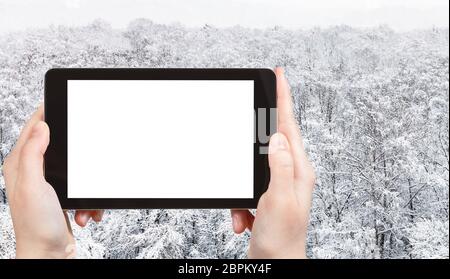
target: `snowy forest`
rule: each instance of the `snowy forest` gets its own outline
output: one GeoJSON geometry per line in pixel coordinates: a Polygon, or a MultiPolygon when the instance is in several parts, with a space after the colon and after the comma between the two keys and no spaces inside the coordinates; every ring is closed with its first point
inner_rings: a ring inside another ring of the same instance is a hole
{"type": "MultiPolygon", "coordinates": [[[[294,107],[308,153],[317,173],[308,237],[307,255],[311,258],[449,258],[449,30],[437,28],[404,32],[394,31],[387,26],[363,29],[346,26],[292,30],[279,27],[255,29],[241,27],[219,28],[207,25],[200,28],[186,27],[180,24],[161,25],[146,19],[133,20],[125,29],[115,29],[101,19],[82,27],[52,26],[46,28],[0,34],[0,163],[8,155],[27,119],[43,100],[43,77],[48,68],[60,67],[284,67],[294,96],[294,107]]],[[[229,210],[107,210],[101,224],[91,223],[83,230],[73,223],[79,258],[246,258],[250,233],[235,235],[232,230],[229,210]]],[[[0,258],[13,258],[15,254],[15,241],[2,177],[0,177],[0,258]]]]}

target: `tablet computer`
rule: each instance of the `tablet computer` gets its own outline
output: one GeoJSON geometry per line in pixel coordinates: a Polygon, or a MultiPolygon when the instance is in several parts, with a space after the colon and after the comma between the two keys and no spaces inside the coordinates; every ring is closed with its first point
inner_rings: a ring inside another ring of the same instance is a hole
{"type": "Polygon", "coordinates": [[[255,208],[261,195],[266,191],[270,176],[268,165],[267,150],[270,135],[276,132],[276,78],[271,69],[103,69],[71,68],[71,69],[50,69],[45,75],[45,119],[50,129],[50,143],[45,154],[45,178],[53,186],[64,209],[176,208],[255,208]]]}

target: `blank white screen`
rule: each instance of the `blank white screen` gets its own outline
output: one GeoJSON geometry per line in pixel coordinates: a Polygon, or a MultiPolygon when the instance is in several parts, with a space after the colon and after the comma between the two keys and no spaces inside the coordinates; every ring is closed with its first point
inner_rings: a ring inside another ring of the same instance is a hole
{"type": "Polygon", "coordinates": [[[249,80],[68,80],[68,192],[68,198],[253,198],[253,155],[254,115],[253,94],[254,82],[249,80]]]}

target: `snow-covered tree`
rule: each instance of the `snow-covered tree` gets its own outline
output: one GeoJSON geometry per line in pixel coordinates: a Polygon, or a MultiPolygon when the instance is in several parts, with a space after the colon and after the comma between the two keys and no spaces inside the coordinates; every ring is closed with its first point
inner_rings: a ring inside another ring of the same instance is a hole
{"type": "MultiPolygon", "coordinates": [[[[311,160],[316,169],[318,179],[314,194],[308,238],[308,256],[316,258],[448,258],[449,180],[449,29],[435,29],[398,33],[385,26],[369,29],[357,29],[347,26],[338,26],[325,29],[291,30],[278,27],[263,29],[250,29],[241,27],[219,28],[208,25],[197,28],[188,28],[178,24],[162,25],[143,18],[131,22],[125,30],[116,30],[106,22],[98,20],[86,26],[76,27],[59,26],[0,35],[0,163],[4,160],[12,148],[26,120],[43,99],[43,76],[52,67],[285,67],[294,99],[294,110],[311,160]]],[[[250,232],[237,236],[232,231],[229,210],[115,210],[106,212],[102,223],[89,225],[82,230],[73,225],[79,257],[112,258],[246,258],[250,232]]],[[[0,176],[0,258],[14,257],[14,238],[3,181],[0,176]]]]}

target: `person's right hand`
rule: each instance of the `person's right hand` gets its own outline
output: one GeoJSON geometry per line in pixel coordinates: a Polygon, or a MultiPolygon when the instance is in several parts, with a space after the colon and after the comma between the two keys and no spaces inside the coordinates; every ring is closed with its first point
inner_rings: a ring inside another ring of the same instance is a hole
{"type": "Polygon", "coordinates": [[[282,69],[278,67],[275,71],[277,79],[278,128],[278,132],[271,137],[269,145],[269,162],[271,174],[271,179],[268,189],[261,197],[258,203],[256,217],[247,210],[232,210],[232,218],[233,228],[236,233],[242,233],[248,228],[251,232],[250,246],[248,253],[248,258],[306,258],[306,237],[313,190],[315,183],[315,175],[314,170],[305,152],[299,128],[294,118],[290,90],[282,69]]]}

